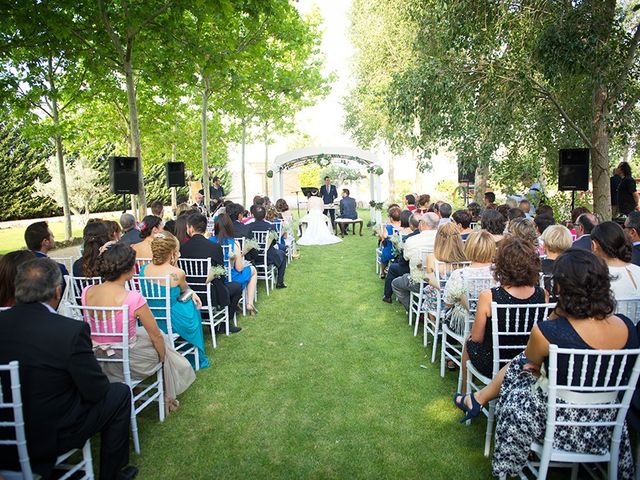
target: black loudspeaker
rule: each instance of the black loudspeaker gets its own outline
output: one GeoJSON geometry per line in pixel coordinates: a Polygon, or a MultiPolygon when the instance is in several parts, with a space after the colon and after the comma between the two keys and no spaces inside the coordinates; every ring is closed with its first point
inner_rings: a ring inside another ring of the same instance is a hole
{"type": "Polygon", "coordinates": [[[111,191],[115,194],[138,194],[138,157],[109,157],[109,169],[110,185],[111,191]]]}
{"type": "Polygon", "coordinates": [[[470,167],[458,166],[458,183],[466,183],[475,184],[475,168],[470,167]]]}
{"type": "Polygon", "coordinates": [[[590,150],[587,148],[574,148],[570,149],[559,149],[559,172],[558,189],[562,191],[585,191],[589,189],[589,168],[590,150]]]}
{"type": "Polygon", "coordinates": [[[166,171],[167,187],[181,187],[185,186],[186,182],[185,177],[185,166],[184,162],[166,162],[166,171]]]}

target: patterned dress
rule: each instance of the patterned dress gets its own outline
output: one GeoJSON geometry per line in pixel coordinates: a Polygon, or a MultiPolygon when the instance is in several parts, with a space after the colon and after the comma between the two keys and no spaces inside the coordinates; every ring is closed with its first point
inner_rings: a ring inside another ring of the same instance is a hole
{"type": "MultiPolygon", "coordinates": [[[[547,413],[547,392],[537,386],[538,378],[522,370],[526,359],[523,352],[513,360],[507,369],[496,408],[495,448],[493,457],[492,468],[494,476],[516,476],[525,466],[532,441],[542,443],[544,439],[547,413]]],[[[602,454],[607,453],[610,443],[610,431],[602,428],[556,426],[553,448],[579,453],[602,454]]],[[[538,324],[541,331],[549,342],[563,348],[592,349],[581,338],[566,319],[561,317],[555,320],[547,320],[538,324]]],[[[615,410],[589,410],[585,419],[585,410],[571,409],[560,409],[557,421],[594,420],[611,419],[615,418],[615,410]]],[[[619,479],[632,479],[634,470],[628,431],[625,423],[622,436],[618,474],[619,479]]],[[[622,315],[617,315],[627,323],[629,335],[625,349],[638,347],[638,338],[632,322],[622,315]]],[[[568,370],[567,364],[558,364],[559,375],[568,370]]],[[[546,368],[548,360],[544,359],[546,368]]]]}

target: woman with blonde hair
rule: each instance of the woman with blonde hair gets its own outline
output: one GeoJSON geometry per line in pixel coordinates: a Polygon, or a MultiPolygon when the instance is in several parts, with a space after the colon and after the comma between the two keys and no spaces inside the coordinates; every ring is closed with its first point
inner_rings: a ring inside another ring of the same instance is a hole
{"type": "Polygon", "coordinates": [[[535,224],[531,219],[520,217],[510,220],[507,229],[509,235],[517,237],[525,241],[529,242],[537,248],[538,244],[538,235],[535,224]]]}
{"type": "MultiPolygon", "coordinates": [[[[180,256],[178,239],[167,232],[160,232],[153,235],[151,243],[152,255],[152,263],[142,266],[140,272],[142,292],[146,289],[153,292],[153,296],[164,296],[165,292],[157,291],[156,287],[148,284],[144,285],[143,277],[170,277],[170,310],[172,330],[186,341],[197,347],[199,354],[199,368],[207,368],[209,364],[205,351],[200,309],[202,305],[200,298],[187,284],[185,272],[176,266],[180,256]]],[[[162,311],[165,307],[164,299],[152,299],[147,302],[152,310],[162,311]]],[[[161,328],[167,326],[160,324],[161,328]]]]}
{"type": "MultiPolygon", "coordinates": [[[[562,225],[551,225],[545,229],[540,238],[542,241],[544,251],[546,258],[541,258],[541,270],[544,276],[544,281],[545,289],[552,295],[552,285],[551,278],[555,261],[562,253],[572,247],[572,237],[568,228],[562,225]]],[[[555,296],[552,296],[550,301],[555,301],[555,296]]]]}

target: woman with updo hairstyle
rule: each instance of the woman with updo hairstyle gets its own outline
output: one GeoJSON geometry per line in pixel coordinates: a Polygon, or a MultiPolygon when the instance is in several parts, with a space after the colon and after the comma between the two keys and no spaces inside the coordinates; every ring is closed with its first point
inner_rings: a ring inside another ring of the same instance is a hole
{"type": "Polygon", "coordinates": [[[94,277],[99,276],[98,271],[97,261],[100,249],[106,243],[111,240],[108,230],[104,222],[93,222],[87,224],[83,230],[83,250],[82,257],[73,262],[72,271],[74,277],[94,277]]]}
{"type": "Polygon", "coordinates": [[[495,209],[485,209],[481,216],[481,228],[489,232],[493,237],[495,242],[499,246],[504,237],[506,222],[506,218],[495,209]]]}
{"type": "MultiPolygon", "coordinates": [[[[293,248],[296,249],[296,245],[294,243],[295,238],[293,228],[293,217],[288,205],[284,199],[281,198],[276,201],[275,206],[281,217],[283,222],[282,226],[283,232],[282,241],[287,249],[293,248]]],[[[295,250],[292,254],[293,258],[297,258],[298,254],[295,250]]]]}
{"type": "Polygon", "coordinates": [[[612,277],[611,288],[616,299],[640,297],[640,266],[631,263],[632,245],[622,228],[615,222],[608,221],[598,225],[591,231],[592,252],[604,260],[612,277]]]}
{"type": "MultiPolygon", "coordinates": [[[[506,237],[498,248],[493,269],[493,276],[495,281],[499,286],[481,292],[478,299],[476,314],[470,335],[467,340],[464,349],[462,359],[462,365],[466,365],[466,361],[470,360],[474,367],[484,376],[491,377],[493,369],[493,355],[491,306],[492,302],[514,305],[523,304],[539,304],[548,302],[548,293],[539,286],[540,259],[535,248],[531,243],[516,237],[506,237]]],[[[518,335],[507,337],[504,341],[505,345],[523,344],[527,341],[518,335]]],[[[504,311],[500,311],[504,318],[497,318],[503,332],[506,328],[506,319],[504,311]]],[[[462,379],[463,393],[466,386],[466,369],[462,369],[462,379]]],[[[513,316],[510,321],[515,322],[513,316]]]]}
{"type": "Polygon", "coordinates": [[[535,224],[532,219],[522,218],[515,218],[509,222],[508,229],[509,235],[519,238],[532,244],[537,250],[538,246],[538,233],[535,224]]]}
{"type": "MultiPolygon", "coordinates": [[[[196,347],[199,353],[199,368],[205,368],[210,366],[206,355],[200,310],[202,306],[201,298],[188,287],[185,272],[176,266],[180,255],[178,239],[167,232],[157,232],[151,238],[152,262],[140,268],[141,290],[152,292],[154,297],[165,297],[164,286],[158,291],[158,286],[143,282],[145,277],[170,277],[170,309],[172,330],[182,338],[196,347]]],[[[148,303],[152,311],[160,312],[159,316],[166,316],[164,299],[149,299],[148,303]]],[[[166,333],[166,322],[160,322],[160,328],[166,333]]]]}
{"type": "Polygon", "coordinates": [[[14,306],[16,302],[15,297],[15,280],[18,266],[25,262],[36,258],[34,253],[29,250],[17,250],[19,251],[8,252],[0,258],[0,307],[10,307],[14,306]]]}
{"type": "MultiPolygon", "coordinates": [[[[556,259],[553,270],[553,278],[558,297],[555,318],[539,322],[532,328],[526,349],[503,368],[488,386],[458,401],[458,406],[466,412],[469,418],[476,417],[491,400],[498,399],[496,410],[495,446],[492,464],[493,478],[517,477],[528,460],[532,443],[542,443],[545,435],[548,397],[547,390],[541,387],[549,370],[549,348],[551,344],[564,348],[584,350],[621,350],[638,348],[639,342],[634,324],[625,315],[613,314],[616,303],[611,293],[607,264],[592,253],[584,249],[570,248],[556,259]]],[[[554,443],[561,440],[561,448],[569,452],[602,455],[609,453],[611,438],[610,430],[562,425],[557,425],[554,443]]],[[[615,421],[615,412],[607,409],[576,409],[562,408],[563,422],[570,423],[578,420],[582,422],[615,421]]],[[[631,480],[634,472],[628,430],[624,425],[617,472],[610,472],[612,477],[631,480]]],[[[608,375],[615,379],[619,374],[620,362],[615,362],[611,371],[604,364],[600,369],[595,385],[604,386],[608,375]]],[[[568,357],[564,356],[558,358],[557,371],[558,382],[565,383],[570,369],[568,357]]],[[[575,363],[574,367],[573,386],[580,387],[582,376],[574,372],[581,372],[583,357],[577,353],[572,359],[575,363]]],[[[596,367],[594,362],[587,367],[586,377],[590,379],[596,375],[596,367]]]]}
{"type": "MultiPolygon", "coordinates": [[[[164,391],[167,410],[174,410],[177,406],[177,396],[188,388],[195,378],[195,374],[187,360],[174,350],[170,341],[160,330],[147,302],[140,292],[128,289],[127,284],[133,278],[136,258],[133,248],[122,243],[109,242],[102,247],[97,260],[98,273],[102,278],[102,284],[88,286],[82,291],[81,302],[83,306],[96,307],[116,307],[128,305],[129,360],[132,380],[143,380],[155,374],[158,362],[163,362],[164,391]],[[138,320],[142,326],[137,327],[138,320]]],[[[106,337],[92,334],[92,342],[99,347],[95,351],[97,358],[113,358],[113,355],[122,355],[122,351],[117,349],[109,350],[108,345],[113,342],[113,337],[106,337]]],[[[100,362],[101,367],[112,383],[124,381],[121,364],[108,362],[100,362]]],[[[116,324],[121,332],[123,326],[122,317],[116,316],[116,324]]]]}
{"type": "Polygon", "coordinates": [[[159,232],[163,231],[163,220],[155,215],[149,215],[144,217],[142,221],[139,225],[140,234],[138,235],[143,239],[141,242],[131,245],[136,253],[136,259],[142,258],[143,259],[152,258],[151,243],[153,235],[159,232]]]}

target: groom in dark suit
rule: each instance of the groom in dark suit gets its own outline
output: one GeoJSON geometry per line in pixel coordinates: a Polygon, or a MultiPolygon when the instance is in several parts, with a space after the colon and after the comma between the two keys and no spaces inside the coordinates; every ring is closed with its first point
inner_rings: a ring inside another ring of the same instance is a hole
{"type": "MultiPolygon", "coordinates": [[[[338,196],[337,190],[336,186],[331,184],[331,179],[328,175],[324,178],[325,184],[320,187],[320,195],[325,205],[331,205],[338,196]]],[[[335,220],[335,209],[331,208],[332,209],[325,209],[323,213],[331,218],[332,226],[334,228],[335,220]]]]}
{"type": "MultiPolygon", "coordinates": [[[[349,189],[344,188],[346,189],[342,189],[342,198],[340,201],[340,213],[339,218],[354,220],[358,219],[357,207],[356,200],[350,197],[350,193],[349,189]]],[[[348,235],[347,229],[344,224],[340,224],[340,228],[343,235],[348,235]]]]}

